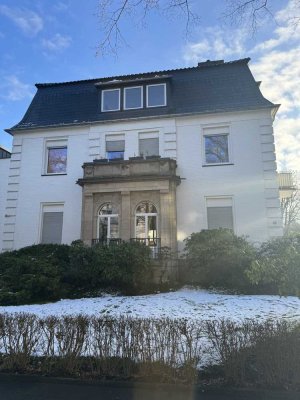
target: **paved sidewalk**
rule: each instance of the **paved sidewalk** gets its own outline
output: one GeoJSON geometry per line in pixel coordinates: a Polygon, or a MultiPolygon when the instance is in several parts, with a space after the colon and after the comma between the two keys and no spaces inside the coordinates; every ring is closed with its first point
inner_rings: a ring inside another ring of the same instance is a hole
{"type": "Polygon", "coordinates": [[[204,400],[300,400],[300,393],[274,392],[259,391],[255,392],[246,390],[218,390],[204,391],[199,387],[191,388],[180,386],[133,383],[111,382],[84,382],[76,380],[29,376],[0,374],[0,400],[100,400],[204,400]]]}

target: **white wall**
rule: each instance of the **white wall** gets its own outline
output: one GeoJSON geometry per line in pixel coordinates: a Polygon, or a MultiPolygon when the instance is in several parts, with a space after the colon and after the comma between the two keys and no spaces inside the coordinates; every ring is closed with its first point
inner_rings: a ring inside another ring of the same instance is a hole
{"type": "Polygon", "coordinates": [[[229,113],[200,116],[165,118],[99,124],[83,127],[34,131],[15,134],[12,160],[20,171],[13,179],[18,195],[10,201],[11,219],[15,221],[14,231],[5,233],[6,246],[17,248],[40,242],[41,212],[41,203],[64,202],[64,217],[62,241],[66,244],[80,237],[82,190],[75,182],[82,176],[82,164],[95,158],[105,158],[105,135],[125,134],[125,158],[138,154],[138,137],[141,132],[159,132],[160,156],[176,158],[178,166],[177,173],[183,179],[177,190],[177,216],[178,240],[181,241],[190,234],[207,228],[205,196],[232,196],[235,232],[239,235],[248,235],[252,241],[260,241],[282,234],[275,163],[271,111],[253,112],[244,113],[229,113]],[[231,161],[233,165],[213,166],[203,167],[203,151],[202,133],[205,126],[229,126],[231,161]],[[58,137],[68,138],[68,145],[67,175],[57,176],[43,176],[45,140],[58,137]]]}
{"type": "MultiPolygon", "coordinates": [[[[272,236],[277,236],[282,234],[280,213],[278,209],[279,203],[273,208],[277,210],[272,221],[270,222],[267,214],[266,193],[264,170],[263,151],[261,140],[261,127],[268,123],[271,127],[272,121],[267,112],[241,113],[217,115],[213,117],[177,118],[177,150],[178,174],[184,179],[178,189],[177,196],[178,218],[178,241],[182,240],[190,234],[207,228],[207,219],[205,201],[205,196],[232,196],[233,202],[233,213],[235,234],[246,235],[253,241],[257,242],[266,240],[272,236]],[[229,126],[229,140],[230,162],[234,165],[208,166],[204,167],[203,152],[204,145],[202,136],[203,128],[223,126],[229,126]],[[277,229],[270,231],[270,224],[277,229]]],[[[275,173],[276,164],[273,159],[273,165],[268,167],[274,171],[274,181],[271,185],[278,200],[278,190],[275,173]]]]}
{"type": "Polygon", "coordinates": [[[0,159],[0,249],[1,251],[1,247],[3,235],[4,222],[5,208],[7,195],[8,185],[8,180],[9,170],[10,160],[11,159],[8,158],[4,159],[0,159]]]}

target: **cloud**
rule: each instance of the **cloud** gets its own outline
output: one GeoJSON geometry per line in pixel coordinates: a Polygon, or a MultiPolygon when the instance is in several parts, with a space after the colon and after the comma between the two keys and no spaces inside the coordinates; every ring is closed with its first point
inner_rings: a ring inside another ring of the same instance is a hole
{"type": "Polygon", "coordinates": [[[21,82],[17,76],[15,75],[5,76],[2,82],[0,87],[1,89],[1,97],[7,100],[12,101],[18,101],[22,100],[27,97],[32,98],[33,94],[31,85],[21,82]]]}
{"type": "Polygon", "coordinates": [[[17,8],[9,7],[5,5],[0,5],[0,13],[10,19],[17,27],[21,29],[24,34],[31,37],[35,36],[43,29],[44,25],[43,19],[36,13],[30,10],[23,8],[17,8]]]}
{"type": "Polygon", "coordinates": [[[253,62],[249,65],[256,80],[262,81],[261,90],[265,97],[275,103],[280,103],[281,105],[274,124],[278,169],[300,170],[300,48],[300,27],[296,28],[291,22],[291,16],[295,6],[295,0],[291,0],[284,9],[280,10],[275,16],[276,21],[281,24],[271,31],[268,38],[258,45],[254,46],[248,42],[244,31],[236,29],[228,36],[226,28],[212,28],[206,29],[198,42],[188,44],[184,50],[183,59],[189,64],[207,59],[230,58],[251,55],[253,62]]]}
{"type": "Polygon", "coordinates": [[[195,43],[189,43],[184,50],[184,59],[187,64],[205,60],[209,57],[211,57],[215,59],[236,56],[240,56],[245,52],[244,44],[246,35],[244,30],[237,30],[233,32],[229,30],[224,31],[223,29],[216,27],[210,27],[203,30],[202,33],[203,38],[199,41],[195,43]]]}
{"type": "Polygon", "coordinates": [[[70,36],[64,36],[58,33],[57,33],[50,39],[43,39],[42,42],[42,46],[47,50],[51,52],[58,52],[63,50],[67,48],[71,45],[72,40],[70,36]]]}
{"type": "Polygon", "coordinates": [[[67,10],[70,6],[69,2],[66,2],[58,1],[54,6],[55,11],[59,12],[63,12],[67,10]]]}

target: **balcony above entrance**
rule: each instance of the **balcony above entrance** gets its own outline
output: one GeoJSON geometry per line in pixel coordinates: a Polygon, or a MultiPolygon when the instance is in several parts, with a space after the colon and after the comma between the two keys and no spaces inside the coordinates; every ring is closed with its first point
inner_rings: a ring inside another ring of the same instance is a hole
{"type": "Polygon", "coordinates": [[[96,160],[83,164],[83,178],[78,179],[77,183],[81,186],[92,183],[102,183],[126,181],[167,180],[165,179],[175,181],[178,185],[180,182],[180,177],[176,175],[176,161],[169,158],[158,158],[160,157],[145,159],[138,157],[134,157],[128,160],[96,160]]]}

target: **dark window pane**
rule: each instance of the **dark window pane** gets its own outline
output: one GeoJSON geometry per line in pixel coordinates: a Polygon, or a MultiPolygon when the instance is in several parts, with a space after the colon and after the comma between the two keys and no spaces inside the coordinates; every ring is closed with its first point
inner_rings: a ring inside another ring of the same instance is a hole
{"type": "Polygon", "coordinates": [[[114,89],[116,90],[103,91],[102,100],[103,102],[102,107],[102,111],[114,111],[119,110],[119,104],[120,106],[119,99],[120,93],[119,89],[114,89]]]}
{"type": "Polygon", "coordinates": [[[147,106],[149,107],[160,106],[164,106],[166,102],[165,95],[165,85],[161,84],[163,85],[149,85],[148,88],[148,99],[147,106]]]}
{"type": "Polygon", "coordinates": [[[138,87],[134,88],[127,88],[124,90],[125,100],[125,108],[128,109],[141,108],[142,106],[142,89],[141,87],[138,87]]]}
{"type": "Polygon", "coordinates": [[[67,160],[67,147],[62,147],[64,148],[49,148],[48,151],[48,158],[47,173],[64,173],[66,172],[67,160]]]}
{"type": "Polygon", "coordinates": [[[209,136],[205,136],[205,157],[206,163],[224,163],[229,162],[228,149],[228,136],[226,135],[211,135],[209,136]]]}
{"type": "Polygon", "coordinates": [[[121,152],[115,151],[111,151],[107,152],[107,158],[108,160],[119,159],[124,159],[124,152],[122,151],[123,152],[119,151],[121,152]]]}

